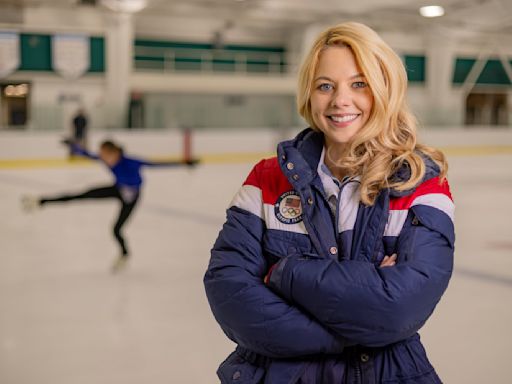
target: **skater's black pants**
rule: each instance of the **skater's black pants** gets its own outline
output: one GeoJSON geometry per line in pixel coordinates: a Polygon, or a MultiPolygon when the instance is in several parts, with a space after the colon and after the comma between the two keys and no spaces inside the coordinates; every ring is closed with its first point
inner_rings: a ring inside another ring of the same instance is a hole
{"type": "Polygon", "coordinates": [[[63,195],[55,197],[45,197],[40,199],[40,204],[43,205],[50,203],[65,202],[73,200],[92,199],[104,199],[113,198],[119,200],[121,204],[121,208],[117,219],[113,228],[113,233],[120,246],[123,256],[128,256],[128,251],[125,240],[121,233],[121,229],[131,214],[137,203],[139,198],[139,190],[129,188],[124,190],[115,185],[91,189],[83,193],[70,195],[63,195]]]}

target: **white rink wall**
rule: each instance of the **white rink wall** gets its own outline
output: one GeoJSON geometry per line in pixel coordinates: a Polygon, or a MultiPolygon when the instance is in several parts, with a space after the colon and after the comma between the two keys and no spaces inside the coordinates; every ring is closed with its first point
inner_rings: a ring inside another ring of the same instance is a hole
{"type": "MultiPolygon", "coordinates": [[[[175,130],[147,131],[134,130],[110,131],[92,131],[89,136],[89,149],[95,151],[102,140],[109,139],[114,140],[122,145],[127,153],[143,156],[180,156],[183,151],[183,132],[175,130]]],[[[279,139],[281,133],[267,129],[254,130],[237,132],[233,130],[219,131],[201,131],[192,133],[192,146],[194,155],[225,153],[265,152],[272,150],[279,139]]],[[[56,133],[52,132],[5,132],[0,134],[0,159],[23,159],[52,158],[66,156],[67,148],[59,142],[66,136],[65,132],[56,133]]]]}
{"type": "MultiPolygon", "coordinates": [[[[197,156],[205,155],[220,154],[224,155],[246,153],[270,153],[274,151],[277,143],[284,139],[293,137],[300,128],[283,130],[263,128],[236,130],[232,129],[220,130],[203,130],[193,131],[192,142],[193,154],[197,156]]],[[[129,154],[151,157],[168,156],[180,156],[183,151],[183,135],[181,131],[174,129],[170,130],[145,130],[91,131],[89,137],[89,148],[95,150],[101,140],[112,139],[122,144],[129,154]]],[[[32,159],[61,157],[67,155],[67,149],[60,142],[67,132],[19,132],[9,131],[0,133],[0,160],[32,159]]],[[[420,139],[427,144],[443,148],[461,147],[500,146],[512,146],[512,129],[506,128],[495,129],[485,128],[465,128],[461,127],[439,128],[431,127],[420,129],[420,139]]]]}

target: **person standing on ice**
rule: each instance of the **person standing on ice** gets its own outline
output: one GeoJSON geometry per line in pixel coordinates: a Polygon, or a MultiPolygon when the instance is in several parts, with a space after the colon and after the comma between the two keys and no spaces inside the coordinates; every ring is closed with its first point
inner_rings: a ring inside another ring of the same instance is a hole
{"type": "Polygon", "coordinates": [[[70,146],[74,154],[100,161],[106,165],[115,177],[115,184],[90,189],[84,192],[76,194],[67,194],[56,196],[46,196],[37,198],[27,196],[22,199],[23,206],[28,211],[51,204],[66,202],[74,200],[97,199],[117,199],[120,204],[120,210],[113,228],[113,234],[120,248],[120,255],[113,264],[112,271],[116,272],[125,266],[129,256],[129,250],[122,232],[122,228],[131,215],[139,200],[143,182],[141,171],[141,167],[153,167],[194,166],[199,162],[195,158],[182,161],[152,162],[125,155],[122,147],[112,141],[108,140],[101,143],[98,154],[92,154],[83,148],[68,140],[64,140],[64,143],[70,146]]]}
{"type": "MultiPolygon", "coordinates": [[[[87,144],[88,132],[88,119],[85,113],[84,109],[80,108],[77,112],[73,117],[72,122],[73,129],[72,138],[73,142],[78,146],[86,150],[88,148],[87,144]]],[[[70,146],[70,158],[74,155],[72,146],[70,146]]]]}
{"type": "Polygon", "coordinates": [[[213,247],[204,283],[211,310],[226,336],[237,344],[236,350],[220,365],[217,373],[222,383],[309,384],[374,384],[378,383],[427,384],[442,383],[427,357],[417,332],[427,321],[446,289],[452,274],[454,249],[454,206],[446,176],[448,164],[440,151],[416,142],[416,122],[405,102],[407,76],[400,58],[371,28],[358,23],[345,23],[328,29],[319,35],[304,62],[299,77],[298,110],[310,126],[294,139],[279,144],[276,157],[264,160],[255,165],[227,211],[227,219],[213,247]]]}

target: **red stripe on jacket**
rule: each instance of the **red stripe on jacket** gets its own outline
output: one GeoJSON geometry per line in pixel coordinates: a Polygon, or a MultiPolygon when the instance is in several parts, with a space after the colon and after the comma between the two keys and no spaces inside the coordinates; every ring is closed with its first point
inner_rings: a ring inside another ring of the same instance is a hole
{"type": "Polygon", "coordinates": [[[443,194],[449,197],[453,201],[449,185],[446,179],[440,184],[439,181],[439,177],[435,177],[428,180],[419,185],[414,192],[410,195],[405,196],[397,198],[392,198],[390,201],[390,210],[402,210],[409,209],[414,201],[417,197],[429,194],[443,194]]]}
{"type": "Polygon", "coordinates": [[[265,159],[256,164],[251,172],[248,176],[243,185],[249,185],[254,186],[262,190],[263,203],[268,204],[275,204],[280,196],[284,193],[294,189],[282,172],[276,157],[265,159]]]}

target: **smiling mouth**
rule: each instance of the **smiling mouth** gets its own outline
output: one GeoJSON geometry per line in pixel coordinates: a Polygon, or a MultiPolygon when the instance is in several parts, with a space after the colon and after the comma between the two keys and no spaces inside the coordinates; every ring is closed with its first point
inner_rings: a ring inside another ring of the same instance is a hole
{"type": "Polygon", "coordinates": [[[327,116],[329,119],[336,123],[346,123],[351,122],[356,119],[359,115],[360,114],[348,114],[344,115],[331,115],[327,116]]]}

